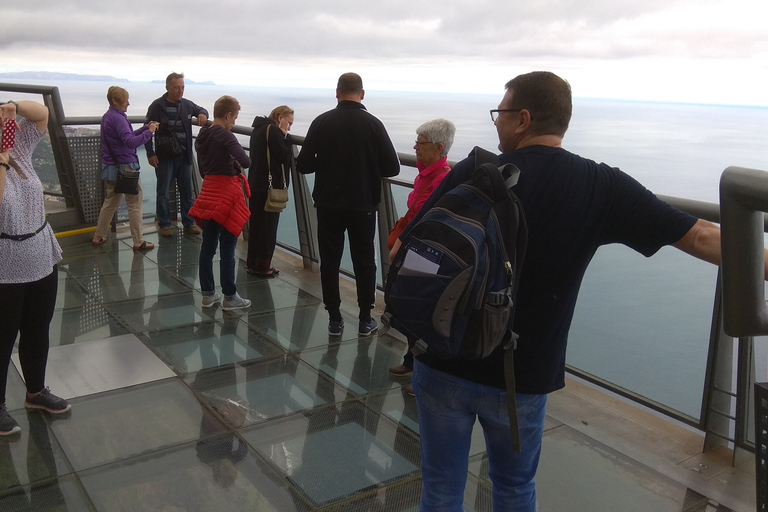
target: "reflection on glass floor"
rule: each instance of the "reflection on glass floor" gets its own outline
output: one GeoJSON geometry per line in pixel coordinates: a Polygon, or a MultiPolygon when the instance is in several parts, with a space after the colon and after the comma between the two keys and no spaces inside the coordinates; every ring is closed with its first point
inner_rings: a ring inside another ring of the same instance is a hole
{"type": "MultiPolygon", "coordinates": [[[[101,372],[97,364],[117,339],[138,339],[172,376],[142,378],[138,383],[96,393],[76,393],[70,413],[55,417],[23,409],[23,382],[14,367],[9,378],[8,407],[23,429],[20,434],[0,439],[0,510],[163,511],[417,511],[420,491],[418,428],[415,401],[402,390],[408,380],[391,378],[387,368],[399,363],[405,344],[389,336],[359,338],[351,328],[340,337],[328,337],[327,316],[319,298],[283,278],[265,279],[247,275],[241,260],[237,267],[238,292],[254,302],[249,310],[226,313],[219,308],[201,309],[196,263],[201,239],[179,235],[170,239],[146,235],[158,248],[146,254],[132,252],[129,240],[113,240],[100,247],[66,247],[60,269],[59,294],[51,332],[52,350],[64,354],[85,346],[94,359],[77,363],[84,379],[117,379],[120,372],[101,372]]],[[[539,480],[540,510],[706,510],[708,500],[633,463],[550,419],[539,480]]],[[[464,510],[490,511],[491,504],[482,433],[475,429],[464,510]]],[[[120,361],[128,369],[137,362],[121,354],[120,361]]],[[[356,325],[355,316],[347,316],[347,325],[356,325]]]]}

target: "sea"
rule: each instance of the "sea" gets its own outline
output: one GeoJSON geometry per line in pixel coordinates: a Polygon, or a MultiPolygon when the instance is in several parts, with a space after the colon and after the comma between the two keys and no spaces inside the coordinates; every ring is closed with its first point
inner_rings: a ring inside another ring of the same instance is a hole
{"type": "MultiPolygon", "coordinates": [[[[667,247],[649,260],[622,246],[601,247],[585,278],[569,340],[567,363],[696,419],[700,417],[717,269],[667,247]]],[[[719,204],[718,180],[726,167],[737,166],[768,171],[768,107],[653,102],[591,98],[574,98],[573,118],[562,145],[576,154],[623,169],[655,193],[719,204]]],[[[496,108],[504,93],[502,86],[497,95],[366,90],[364,105],[385,124],[397,151],[411,153],[417,126],[430,119],[449,118],[458,130],[448,159],[460,160],[476,145],[495,150],[498,140],[488,110],[496,108]]],[[[226,93],[237,98],[242,106],[237,124],[249,127],[255,115],[266,115],[276,106],[285,104],[296,110],[292,133],[304,135],[314,117],[336,105],[334,89],[322,89],[186,84],[185,97],[212,111],[215,100],[226,93]]],[[[107,109],[106,90],[111,85],[118,85],[130,91],[129,115],[143,116],[150,102],[164,93],[164,83],[64,80],[54,83],[36,80],[23,82],[59,86],[66,117],[101,116],[107,109]]],[[[146,213],[154,210],[154,177],[140,148],[146,213]]],[[[758,380],[768,380],[768,351],[765,338],[755,341],[758,380]]],[[[285,212],[281,220],[279,238],[290,243],[295,234],[295,219],[285,212]]],[[[401,178],[415,178],[415,169],[402,167],[401,178]]],[[[404,191],[397,202],[404,202],[404,191]]]]}

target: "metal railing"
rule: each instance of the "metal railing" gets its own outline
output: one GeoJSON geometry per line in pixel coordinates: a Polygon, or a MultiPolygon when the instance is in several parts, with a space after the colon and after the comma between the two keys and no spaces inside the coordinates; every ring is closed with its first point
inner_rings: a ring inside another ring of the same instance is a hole
{"type": "MultiPolygon", "coordinates": [[[[702,394],[701,415],[697,418],[680,412],[573,366],[568,367],[569,372],[647,407],[706,432],[706,447],[724,443],[748,451],[754,451],[754,444],[749,440],[743,427],[748,411],[742,406],[734,417],[730,412],[731,407],[721,405],[733,401],[743,404],[743,390],[749,385],[748,377],[737,369],[755,362],[750,362],[748,354],[739,357],[737,361],[732,361],[732,345],[742,343],[725,334],[720,304],[721,288],[717,283],[710,330],[709,350],[702,394]],[[733,375],[737,376],[736,390],[730,389],[733,375]]],[[[76,181],[73,176],[73,165],[63,126],[98,125],[101,118],[93,117],[66,118],[57,87],[10,84],[0,84],[0,91],[41,94],[51,113],[49,127],[58,175],[67,205],[81,213],[79,217],[83,223],[82,207],[76,181]]],[[[293,198],[299,242],[298,248],[278,242],[282,247],[299,255],[303,260],[306,268],[313,268],[319,260],[316,236],[316,222],[310,190],[306,177],[298,173],[292,165],[293,198]]],[[[412,188],[412,183],[396,178],[382,180],[383,192],[379,213],[379,258],[382,283],[389,267],[386,243],[387,235],[399,216],[394,192],[400,188],[412,188]]],[[[720,222],[720,207],[715,204],[667,196],[658,196],[664,201],[697,217],[716,223],[720,222]]],[[[762,233],[768,232],[768,216],[753,214],[749,220],[749,226],[754,232],[750,239],[750,245],[759,243],[762,248],[762,233]]],[[[728,252],[735,247],[740,248],[742,240],[728,238],[724,231],[723,242],[723,260],[742,258],[740,254],[728,252]]],[[[398,153],[402,165],[415,167],[416,163],[414,154],[398,153]]],[[[252,132],[250,127],[235,125],[233,133],[248,136],[252,132]]],[[[303,136],[292,135],[296,153],[303,142],[303,136]]],[[[143,123],[143,116],[128,116],[131,123],[143,123]]],[[[754,193],[762,199],[768,198],[767,191],[754,193]]],[[[755,275],[750,275],[752,288],[763,290],[754,283],[755,275]]],[[[196,190],[200,186],[198,173],[193,173],[197,181],[196,190]]]]}

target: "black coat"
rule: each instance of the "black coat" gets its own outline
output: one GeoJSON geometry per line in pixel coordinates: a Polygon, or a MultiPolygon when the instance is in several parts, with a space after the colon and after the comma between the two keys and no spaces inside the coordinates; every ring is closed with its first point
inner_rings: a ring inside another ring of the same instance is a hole
{"type": "Polygon", "coordinates": [[[267,128],[269,128],[268,141],[273,188],[283,188],[283,166],[285,177],[285,186],[289,185],[292,156],[292,144],[290,134],[283,135],[283,133],[273,121],[263,116],[258,116],[254,119],[250,142],[250,153],[252,164],[249,170],[248,177],[252,195],[266,197],[266,192],[268,188],[267,144],[267,128]]]}

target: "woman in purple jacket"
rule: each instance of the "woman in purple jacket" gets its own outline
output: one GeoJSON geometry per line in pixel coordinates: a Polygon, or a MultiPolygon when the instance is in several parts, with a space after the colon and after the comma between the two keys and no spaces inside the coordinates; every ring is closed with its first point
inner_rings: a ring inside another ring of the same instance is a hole
{"type": "Polygon", "coordinates": [[[129,93],[119,86],[111,86],[106,94],[110,107],[103,117],[101,125],[102,143],[102,178],[105,183],[105,199],[98,219],[96,231],[92,243],[95,247],[107,242],[107,229],[123,195],[128,209],[130,231],[133,241],[134,251],[154,249],[154,244],[142,240],[143,215],[142,208],[143,195],[140,183],[138,194],[124,194],[114,192],[118,171],[117,165],[125,165],[138,172],[139,166],[136,148],[146,143],[160,124],[154,120],[134,131],[125,113],[129,104],[129,93]]]}

